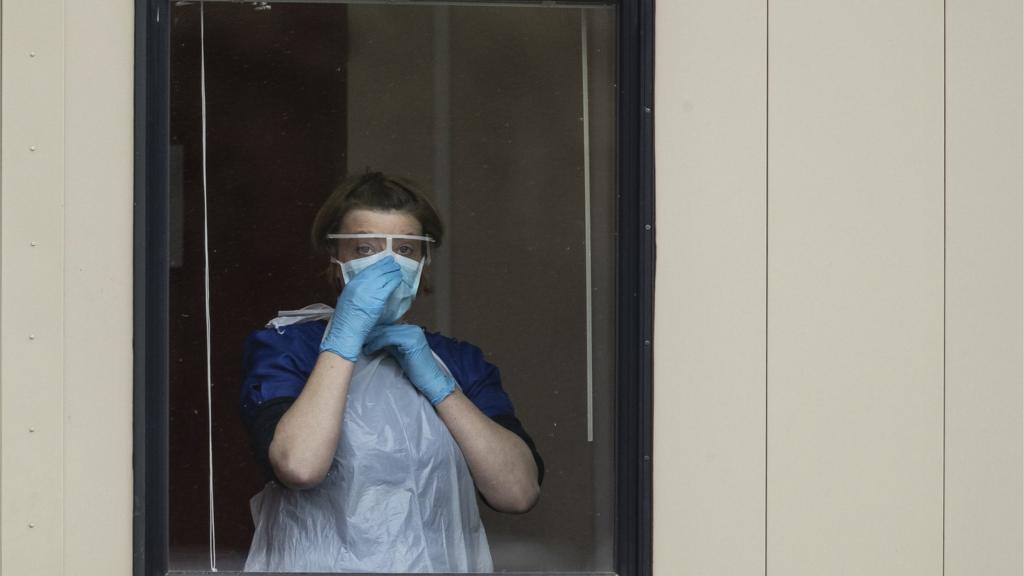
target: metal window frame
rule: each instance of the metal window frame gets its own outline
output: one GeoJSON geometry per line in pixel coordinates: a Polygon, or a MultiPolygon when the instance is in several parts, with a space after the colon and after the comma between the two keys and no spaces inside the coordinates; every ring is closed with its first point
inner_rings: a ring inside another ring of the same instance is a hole
{"type": "MultiPolygon", "coordinates": [[[[654,32],[654,0],[620,0],[617,4],[617,70],[618,80],[617,125],[618,246],[616,343],[617,347],[615,456],[616,466],[616,527],[615,574],[622,576],[651,576],[652,570],[652,443],[654,276],[655,252],[653,136],[654,32]]],[[[168,345],[169,255],[168,232],[169,196],[169,0],[135,0],[134,238],[133,433],[134,448],[133,575],[138,576],[167,575],[168,560],[168,345]]],[[[179,575],[199,575],[207,572],[172,572],[179,575]]]]}

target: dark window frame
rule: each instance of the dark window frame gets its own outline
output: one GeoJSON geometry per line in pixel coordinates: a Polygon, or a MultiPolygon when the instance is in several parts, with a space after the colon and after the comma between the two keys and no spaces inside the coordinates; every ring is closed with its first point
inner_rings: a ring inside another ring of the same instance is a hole
{"type": "MultiPolygon", "coordinates": [[[[617,73],[618,77],[617,132],[618,246],[616,343],[617,347],[615,456],[616,464],[616,530],[615,573],[624,576],[649,576],[652,572],[652,436],[654,272],[654,164],[653,160],[654,0],[620,0],[617,4],[617,73]]],[[[134,454],[133,572],[134,576],[168,575],[168,356],[169,246],[168,242],[169,184],[169,13],[171,0],[135,0],[134,242],[133,427],[134,454]]],[[[525,0],[516,3],[531,4],[540,0],[525,0]]],[[[175,571],[171,574],[205,574],[175,571]]]]}

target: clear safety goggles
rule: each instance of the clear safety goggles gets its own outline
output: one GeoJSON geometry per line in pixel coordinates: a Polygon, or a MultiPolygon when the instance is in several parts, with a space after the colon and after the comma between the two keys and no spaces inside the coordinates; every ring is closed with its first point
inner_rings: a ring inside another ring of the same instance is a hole
{"type": "Polygon", "coordinates": [[[328,239],[338,240],[338,259],[343,262],[375,255],[386,250],[398,255],[417,261],[423,260],[428,264],[430,260],[430,245],[436,241],[428,236],[361,233],[353,234],[327,234],[328,239]]]}

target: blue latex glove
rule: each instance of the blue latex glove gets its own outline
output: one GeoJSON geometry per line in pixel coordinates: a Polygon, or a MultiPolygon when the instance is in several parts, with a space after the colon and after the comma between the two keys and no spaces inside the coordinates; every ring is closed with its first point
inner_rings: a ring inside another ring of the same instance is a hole
{"type": "Polygon", "coordinates": [[[321,342],[320,352],[328,351],[352,362],[356,362],[367,336],[379,320],[389,296],[399,285],[402,278],[400,268],[393,257],[387,257],[366,268],[354,277],[347,283],[339,296],[328,331],[321,342]]]}
{"type": "Polygon", "coordinates": [[[439,364],[433,355],[422,328],[414,325],[401,324],[375,327],[366,339],[365,350],[368,354],[374,354],[386,347],[399,363],[414,386],[435,406],[455,391],[456,382],[439,364]]]}

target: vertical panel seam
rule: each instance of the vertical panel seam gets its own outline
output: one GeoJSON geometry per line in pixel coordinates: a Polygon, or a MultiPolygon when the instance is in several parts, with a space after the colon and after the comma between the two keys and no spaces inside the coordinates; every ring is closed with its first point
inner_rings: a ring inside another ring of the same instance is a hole
{"type": "Polygon", "coordinates": [[[764,575],[768,575],[768,463],[769,459],[768,446],[768,428],[769,406],[768,402],[769,364],[768,350],[769,346],[769,332],[768,328],[769,312],[769,177],[770,164],[769,162],[770,94],[770,0],[765,0],[765,143],[765,253],[765,319],[764,330],[765,346],[764,437],[764,535],[764,575]]]}
{"type": "MultiPolygon", "coordinates": [[[[3,215],[4,181],[2,166],[6,164],[4,157],[5,150],[6,120],[3,112],[6,103],[3,90],[6,86],[5,78],[6,70],[4,63],[4,56],[10,53],[10,49],[5,49],[4,42],[7,36],[4,32],[5,16],[5,3],[0,0],[0,262],[3,258],[3,215]]],[[[0,574],[4,574],[4,545],[3,514],[5,507],[5,502],[3,489],[4,481],[2,471],[4,444],[3,423],[4,388],[2,384],[2,366],[4,359],[4,348],[2,334],[0,330],[0,574]]],[[[3,267],[0,263],[0,325],[3,326],[3,267]]]]}
{"type": "Polygon", "coordinates": [[[946,560],[946,495],[947,407],[946,376],[947,354],[947,249],[948,225],[948,202],[947,185],[948,165],[947,148],[947,86],[948,74],[947,51],[947,1],[943,0],[943,155],[943,273],[942,281],[943,285],[942,336],[942,468],[941,547],[941,554],[940,563],[942,576],[945,576],[946,560]]]}
{"type": "Polygon", "coordinates": [[[67,353],[66,309],[67,281],[67,200],[69,183],[68,172],[68,160],[67,89],[67,25],[66,2],[60,1],[61,76],[61,97],[60,101],[61,127],[61,156],[60,160],[62,173],[58,211],[60,236],[57,246],[58,263],[57,268],[58,306],[56,310],[59,334],[57,372],[57,391],[59,400],[56,407],[58,420],[56,432],[57,448],[57,484],[59,492],[57,499],[59,527],[56,531],[57,545],[57,564],[58,574],[65,575],[65,533],[67,526],[66,515],[65,434],[66,401],[65,388],[67,353]]]}

